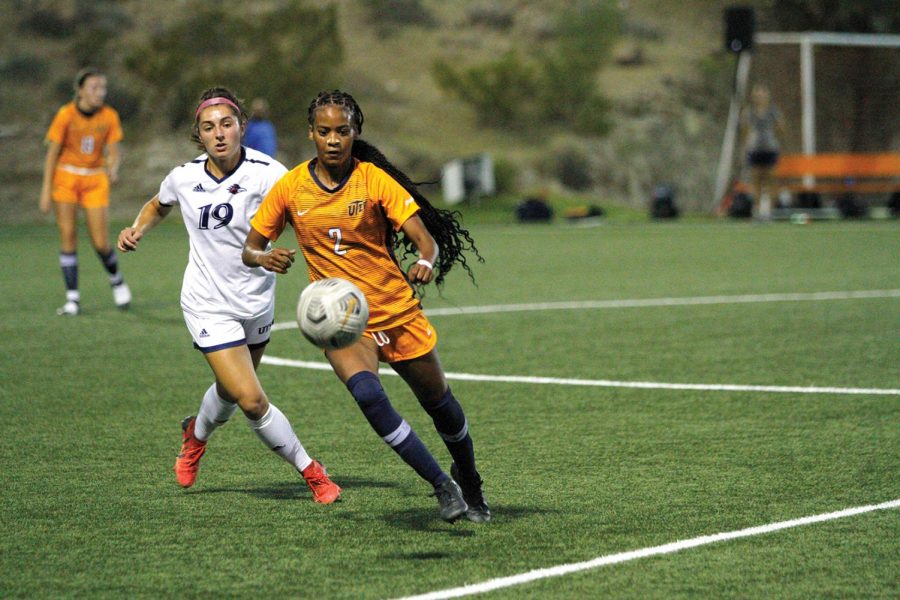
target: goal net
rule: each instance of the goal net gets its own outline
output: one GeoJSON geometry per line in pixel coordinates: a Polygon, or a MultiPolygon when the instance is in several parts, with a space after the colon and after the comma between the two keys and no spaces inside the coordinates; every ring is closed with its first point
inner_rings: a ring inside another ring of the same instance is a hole
{"type": "MultiPolygon", "coordinates": [[[[782,114],[786,130],[780,141],[781,154],[847,153],[851,154],[900,152],[900,35],[853,34],[805,32],[801,33],[756,33],[753,51],[742,53],[739,60],[745,63],[738,71],[736,102],[745,107],[748,93],[756,83],[765,84],[771,91],[772,102],[782,114]]],[[[731,172],[730,181],[746,180],[744,149],[736,142],[730,157],[723,156],[717,188],[721,189],[727,171],[731,172]]],[[[874,203],[884,204],[888,193],[882,198],[872,198],[874,203]]]]}
{"type": "Polygon", "coordinates": [[[771,90],[773,99],[784,115],[788,130],[783,146],[783,152],[796,153],[849,152],[854,153],[900,151],[900,36],[875,36],[844,34],[757,34],[750,70],[750,82],[765,82],[771,90]],[[811,64],[804,65],[804,52],[808,52],[811,64]]]}

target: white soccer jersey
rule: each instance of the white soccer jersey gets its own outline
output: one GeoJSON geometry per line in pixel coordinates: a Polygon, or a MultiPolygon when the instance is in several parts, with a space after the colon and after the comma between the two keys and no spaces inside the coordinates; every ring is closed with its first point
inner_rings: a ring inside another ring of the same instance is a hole
{"type": "Polygon", "coordinates": [[[206,168],[207,154],[172,170],[160,185],[159,203],[168,207],[178,204],[189,236],[189,259],[184,275],[181,297],[182,310],[194,313],[213,313],[229,315],[241,319],[253,317],[266,310],[274,300],[275,274],[260,267],[248,268],[241,260],[242,247],[250,229],[250,220],[256,212],[262,200],[276,182],[287,170],[280,162],[258,151],[244,147],[241,160],[232,172],[217,180],[206,168]]]}

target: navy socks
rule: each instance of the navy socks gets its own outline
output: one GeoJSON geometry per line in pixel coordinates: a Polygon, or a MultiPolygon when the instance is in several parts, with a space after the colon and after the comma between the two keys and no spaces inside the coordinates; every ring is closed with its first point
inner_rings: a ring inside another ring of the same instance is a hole
{"type": "Polygon", "coordinates": [[[380,437],[409,465],[424,479],[434,486],[444,481],[447,477],[431,454],[411,427],[396,411],[391,404],[377,376],[372,372],[362,371],[353,375],[347,382],[346,386],[360,407],[371,426],[380,437]]]}
{"type": "Polygon", "coordinates": [[[109,275],[110,284],[114,286],[122,283],[123,279],[122,275],[118,272],[118,258],[115,249],[112,249],[107,253],[96,252],[98,256],[109,275]]]}
{"type": "Polygon", "coordinates": [[[468,424],[463,410],[457,399],[453,396],[452,391],[448,388],[444,395],[437,404],[423,407],[432,418],[436,429],[444,441],[447,448],[461,472],[465,475],[474,475],[476,471],[473,441],[468,432],[468,424]]]}

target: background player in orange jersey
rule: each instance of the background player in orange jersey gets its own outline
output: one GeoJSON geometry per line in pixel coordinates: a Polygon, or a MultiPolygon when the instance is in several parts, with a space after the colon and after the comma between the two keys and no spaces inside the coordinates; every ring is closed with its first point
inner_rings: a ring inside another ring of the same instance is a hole
{"type": "Polygon", "coordinates": [[[240,408],[257,437],[301,474],[312,491],[314,502],[329,504],[339,499],[341,488],[330,480],[320,463],[310,457],[284,414],[267,397],[255,373],[268,344],[274,319],[275,275],[262,269],[248,269],[241,261],[242,244],[250,229],[249,221],[272,186],[288,170],[270,156],[241,145],[248,117],[236,95],[226,88],[216,87],[203,91],[195,111],[192,138],[205,153],[173,169],[163,181],[158,194],[144,205],[131,227],[121,230],[117,247],[124,252],[136,251],[143,237],[178,205],[189,239],[189,254],[181,294],[182,313],[195,344],[213,371],[215,382],[206,390],[196,417],[188,417],[182,424],[182,446],[174,466],[177,482],[183,487],[193,486],[210,436],[240,408]]]}
{"type": "Polygon", "coordinates": [[[281,179],[268,194],[253,219],[243,252],[244,263],[285,274],[295,257],[267,246],[279,237],[287,223],[291,223],[308,267],[310,281],[334,276],[353,281],[367,296],[370,312],[368,327],[362,339],[346,348],[324,352],[335,372],[356,400],[373,429],[424,479],[434,486],[442,518],[451,523],[465,514],[470,521],[487,522],[492,516],[482,492],[482,481],[476,467],[473,445],[464,411],[450,389],[435,348],[438,336],[424,314],[414,287],[434,280],[438,286],[455,263],[460,263],[472,276],[463,251],[471,251],[481,259],[467,230],[461,228],[453,213],[434,208],[416,189],[416,185],[372,146],[357,138],[362,133],[363,113],[351,95],[338,91],[320,93],[309,106],[309,138],[316,144],[317,158],[300,164],[281,179]],[[387,362],[406,381],[433,422],[453,458],[449,476],[445,473],[411,427],[393,408],[378,378],[379,361],[387,362]],[[405,274],[395,255],[402,259],[414,257],[405,274]]]}
{"type": "Polygon", "coordinates": [[[39,208],[44,215],[49,212],[52,199],[60,236],[60,263],[66,287],[66,303],[56,311],[61,315],[77,315],[80,311],[80,293],[78,287],[77,230],[77,210],[80,205],[84,210],[91,242],[109,276],[115,304],[125,310],[131,302],[131,292],[119,271],[116,250],[110,246],[108,232],[109,186],[117,180],[120,161],[119,143],[123,136],[118,113],[106,104],[107,78],[96,69],[86,68],[79,72],[74,82],[75,99],[59,109],[46,135],[47,150],[39,208]]]}

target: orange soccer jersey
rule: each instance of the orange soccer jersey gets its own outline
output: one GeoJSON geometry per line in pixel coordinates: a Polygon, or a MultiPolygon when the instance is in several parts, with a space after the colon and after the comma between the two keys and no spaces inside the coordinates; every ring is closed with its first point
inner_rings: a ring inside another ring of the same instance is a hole
{"type": "Polygon", "coordinates": [[[251,222],[252,227],[270,240],[276,241],[288,221],[292,224],[307,265],[310,281],[331,277],[340,277],[354,282],[366,295],[370,310],[369,330],[382,330],[401,324],[415,317],[421,306],[388,245],[389,226],[396,231],[420,209],[409,193],[383,170],[371,163],[357,161],[348,179],[335,189],[328,189],[320,183],[314,173],[315,159],[301,164],[282,177],[265,198],[251,222]]]}
{"type": "Polygon", "coordinates": [[[106,145],[120,141],[123,135],[118,114],[112,107],[104,106],[90,116],[86,115],[78,110],[74,102],[70,102],[59,109],[47,133],[47,141],[59,143],[62,147],[58,163],[86,169],[96,169],[104,166],[103,150],[106,145]]]}

